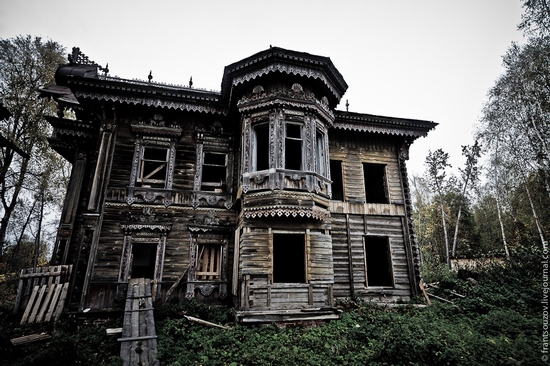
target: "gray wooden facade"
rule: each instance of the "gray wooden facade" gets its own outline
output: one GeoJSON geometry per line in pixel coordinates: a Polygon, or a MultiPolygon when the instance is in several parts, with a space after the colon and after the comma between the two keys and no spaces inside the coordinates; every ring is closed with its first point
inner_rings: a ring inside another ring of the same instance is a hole
{"type": "Polygon", "coordinates": [[[220,92],[109,77],[107,71],[74,49],[68,64],[58,67],[55,85],[43,88],[41,93],[58,101],[59,115],[47,117],[54,129],[49,143],[73,165],[51,265],[74,265],[68,297],[70,308],[99,310],[122,309],[129,279],[138,277],[151,278],[153,299],[166,302],[170,298],[195,298],[205,303],[233,305],[240,322],[333,317],[335,299],[354,297],[383,301],[407,299],[417,292],[420,275],[418,248],[415,240],[406,169],[409,145],[437,125],[433,122],[356,113],[335,109],[348,86],[329,58],[273,47],[225,67],[220,92]],[[69,118],[66,110],[73,110],[75,118],[69,118]]]}

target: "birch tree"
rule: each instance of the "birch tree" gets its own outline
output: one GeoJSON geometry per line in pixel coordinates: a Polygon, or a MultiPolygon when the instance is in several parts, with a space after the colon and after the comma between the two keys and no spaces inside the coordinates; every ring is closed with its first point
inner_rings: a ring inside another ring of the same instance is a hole
{"type": "Polygon", "coordinates": [[[19,156],[13,148],[6,146],[0,147],[0,261],[2,261],[5,250],[8,228],[15,210],[19,208],[22,195],[29,194],[33,195],[32,191],[38,188],[31,186],[30,173],[37,175],[41,174],[40,168],[49,163],[45,156],[51,150],[48,145],[47,138],[50,133],[49,126],[44,118],[44,114],[55,114],[54,104],[47,99],[39,97],[38,89],[42,87],[53,83],[54,73],[57,65],[65,62],[63,56],[64,48],[57,43],[49,40],[44,40],[39,37],[23,36],[18,36],[11,39],[0,39],[0,102],[13,115],[8,119],[0,122],[0,134],[13,142],[31,158],[19,156]]]}

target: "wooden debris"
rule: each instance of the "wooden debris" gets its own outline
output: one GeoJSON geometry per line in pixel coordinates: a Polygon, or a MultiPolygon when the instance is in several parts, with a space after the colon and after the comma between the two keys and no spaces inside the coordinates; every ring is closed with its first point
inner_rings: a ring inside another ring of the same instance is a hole
{"type": "Polygon", "coordinates": [[[62,284],[51,284],[49,285],[35,286],[29,299],[24,313],[21,320],[21,324],[28,323],[39,323],[45,321],[58,320],[63,310],[68,289],[69,282],[66,282],[62,284]]]}
{"type": "Polygon", "coordinates": [[[230,327],[226,326],[224,326],[213,323],[197,318],[190,316],[184,315],[185,318],[190,321],[195,322],[199,324],[211,327],[214,327],[222,329],[230,329],[230,327]]]}
{"type": "Polygon", "coordinates": [[[29,335],[11,339],[11,343],[15,346],[18,346],[43,340],[50,339],[52,335],[46,334],[31,334],[33,335],[29,335]]]}
{"type": "Polygon", "coordinates": [[[106,329],[106,334],[109,335],[117,335],[122,334],[122,329],[124,328],[110,328],[106,329]]]}
{"type": "Polygon", "coordinates": [[[121,342],[120,355],[123,361],[123,365],[160,365],[157,356],[157,347],[156,334],[154,320],[151,280],[142,278],[130,280],[128,285],[125,310],[122,331],[122,337],[117,340],[121,342]]]}
{"type": "Polygon", "coordinates": [[[14,309],[14,313],[17,313],[26,309],[30,300],[33,295],[33,291],[36,286],[42,287],[43,286],[57,285],[69,282],[72,270],[72,265],[62,265],[58,266],[54,266],[31,268],[22,269],[20,275],[17,294],[14,309]]]}
{"type": "Polygon", "coordinates": [[[431,306],[431,301],[427,293],[423,282],[421,282],[420,281],[419,286],[429,306],[430,304],[431,306]]]}

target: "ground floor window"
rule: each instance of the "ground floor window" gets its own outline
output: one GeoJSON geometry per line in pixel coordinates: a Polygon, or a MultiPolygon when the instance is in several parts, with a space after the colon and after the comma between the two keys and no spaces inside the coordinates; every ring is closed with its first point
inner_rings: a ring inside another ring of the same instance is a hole
{"type": "Polygon", "coordinates": [[[305,234],[273,234],[273,283],[305,283],[306,274],[305,251],[305,234]]]}
{"type": "Polygon", "coordinates": [[[365,239],[365,251],[367,279],[367,286],[386,286],[388,287],[393,286],[393,277],[390,251],[389,248],[389,242],[387,237],[373,236],[367,236],[365,239]]]}
{"type": "Polygon", "coordinates": [[[198,245],[198,254],[197,254],[195,267],[196,271],[196,280],[220,280],[221,256],[221,245],[198,245]]]}

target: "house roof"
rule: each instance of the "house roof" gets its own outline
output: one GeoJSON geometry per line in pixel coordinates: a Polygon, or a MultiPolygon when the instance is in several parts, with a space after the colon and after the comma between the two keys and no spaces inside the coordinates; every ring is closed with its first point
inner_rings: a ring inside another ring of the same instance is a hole
{"type": "Polygon", "coordinates": [[[277,72],[289,75],[294,75],[316,79],[323,83],[326,88],[330,91],[333,107],[337,104],[346,91],[348,86],[340,73],[328,57],[313,55],[308,53],[289,50],[278,47],[271,47],[268,49],[260,52],[225,67],[222,82],[221,92],[224,100],[229,100],[232,87],[255,79],[265,75],[277,72]]]}
{"type": "Polygon", "coordinates": [[[390,117],[359,113],[340,111],[335,111],[335,120],[332,128],[361,132],[367,132],[411,137],[418,138],[416,137],[426,136],[428,132],[436,127],[437,123],[429,121],[413,119],[390,117]]]}

